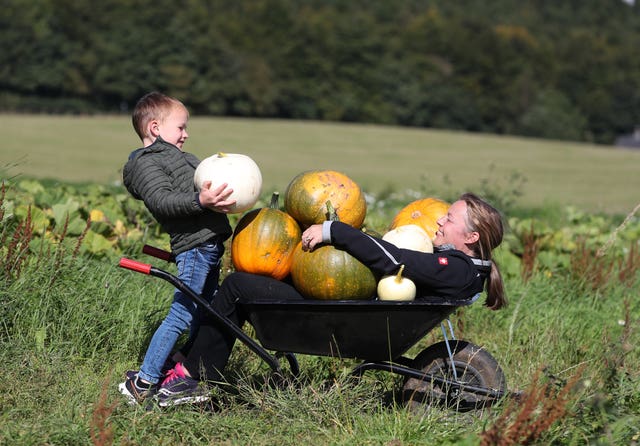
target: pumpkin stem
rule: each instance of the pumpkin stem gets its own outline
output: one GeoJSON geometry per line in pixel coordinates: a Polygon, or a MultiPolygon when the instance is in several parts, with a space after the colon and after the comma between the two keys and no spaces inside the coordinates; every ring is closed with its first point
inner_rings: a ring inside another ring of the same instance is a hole
{"type": "Polygon", "coordinates": [[[330,200],[326,200],[327,214],[327,220],[334,221],[339,221],[339,217],[330,200]]]}
{"type": "Polygon", "coordinates": [[[277,192],[273,192],[271,199],[270,208],[273,209],[279,209],[279,203],[278,205],[279,197],[279,193],[277,192]]]}
{"type": "Polygon", "coordinates": [[[402,279],[402,274],[405,267],[403,263],[401,266],[400,264],[400,268],[394,280],[398,283],[401,283],[402,279]]]}
{"type": "Polygon", "coordinates": [[[223,158],[221,157],[226,157],[226,153],[222,152],[219,152],[217,153],[218,157],[223,158]]]}

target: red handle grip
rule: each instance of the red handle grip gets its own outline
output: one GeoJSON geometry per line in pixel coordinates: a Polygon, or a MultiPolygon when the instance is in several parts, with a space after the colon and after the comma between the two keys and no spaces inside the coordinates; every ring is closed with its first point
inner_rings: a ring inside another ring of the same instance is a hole
{"type": "Polygon", "coordinates": [[[151,266],[150,264],[146,264],[133,260],[126,258],[121,258],[119,264],[120,267],[124,268],[145,274],[150,274],[151,266]]]}
{"type": "Polygon", "coordinates": [[[165,261],[172,261],[172,253],[159,248],[154,247],[149,245],[144,245],[142,251],[144,253],[165,261]]]}

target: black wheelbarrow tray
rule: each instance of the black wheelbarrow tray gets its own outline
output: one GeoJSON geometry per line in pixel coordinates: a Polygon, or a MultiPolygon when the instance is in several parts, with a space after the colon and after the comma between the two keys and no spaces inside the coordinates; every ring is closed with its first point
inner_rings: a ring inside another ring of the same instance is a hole
{"type": "MultiPolygon", "coordinates": [[[[358,376],[369,370],[381,370],[404,376],[402,399],[407,405],[444,404],[459,410],[468,410],[491,404],[507,394],[505,376],[496,360],[483,348],[462,340],[456,340],[450,322],[448,335],[444,322],[457,308],[471,304],[473,299],[445,299],[437,297],[420,298],[410,302],[400,302],[373,300],[338,300],[262,301],[258,299],[243,306],[254,329],[257,341],[210,306],[208,302],[172,274],[148,264],[122,257],[118,266],[163,279],[174,285],[207,311],[216,321],[230,331],[242,342],[268,364],[276,376],[284,376],[279,358],[286,357],[292,374],[297,377],[299,369],[295,354],[302,354],[356,359],[362,362],[353,369],[353,374],[358,376]],[[403,355],[438,325],[442,326],[444,340],[429,346],[412,358],[403,355]]],[[[170,253],[146,245],[143,252],[168,261],[172,260],[170,253]]]]}

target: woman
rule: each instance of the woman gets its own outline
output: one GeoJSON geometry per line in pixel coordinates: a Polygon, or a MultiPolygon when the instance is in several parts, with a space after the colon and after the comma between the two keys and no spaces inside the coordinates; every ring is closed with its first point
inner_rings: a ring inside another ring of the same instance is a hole
{"type": "MultiPolygon", "coordinates": [[[[474,194],[466,193],[448,209],[448,213],[437,221],[438,227],[434,240],[435,253],[426,253],[398,248],[390,243],[370,236],[344,223],[329,221],[309,227],[302,233],[303,249],[311,250],[321,243],[329,243],[339,249],[347,251],[379,275],[395,274],[400,264],[405,264],[404,276],[416,284],[418,296],[436,295],[445,297],[470,298],[485,290],[487,295],[485,305],[494,311],[506,305],[502,280],[498,267],[491,259],[492,251],[502,242],[503,228],[501,216],[497,210],[474,194]]],[[[160,387],[157,397],[161,406],[206,400],[208,396],[199,389],[199,380],[219,381],[227,363],[236,338],[212,322],[204,321],[186,359],[170,371],[160,387]]],[[[241,303],[255,299],[304,299],[291,285],[268,277],[244,273],[233,273],[223,281],[212,305],[215,310],[241,327],[246,319],[241,303]]]]}

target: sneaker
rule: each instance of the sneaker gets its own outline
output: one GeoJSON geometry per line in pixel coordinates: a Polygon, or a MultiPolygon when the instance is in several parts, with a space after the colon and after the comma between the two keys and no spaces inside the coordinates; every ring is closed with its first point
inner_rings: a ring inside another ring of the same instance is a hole
{"type": "Polygon", "coordinates": [[[161,384],[156,395],[159,406],[164,407],[188,403],[196,403],[208,401],[210,397],[208,390],[202,386],[198,380],[186,375],[184,366],[178,362],[175,367],[168,372],[166,377],[161,384]]]}
{"type": "MultiPolygon", "coordinates": [[[[166,375],[168,371],[175,367],[176,363],[175,361],[174,361],[170,358],[168,358],[163,365],[161,372],[164,375],[166,375]]],[[[133,379],[139,372],[139,370],[127,370],[125,373],[125,379],[133,379]]]]}
{"type": "Polygon", "coordinates": [[[118,388],[120,392],[127,397],[132,405],[139,404],[155,395],[159,387],[155,384],[143,383],[138,377],[136,373],[132,377],[128,377],[124,382],[119,384],[118,388]]]}

